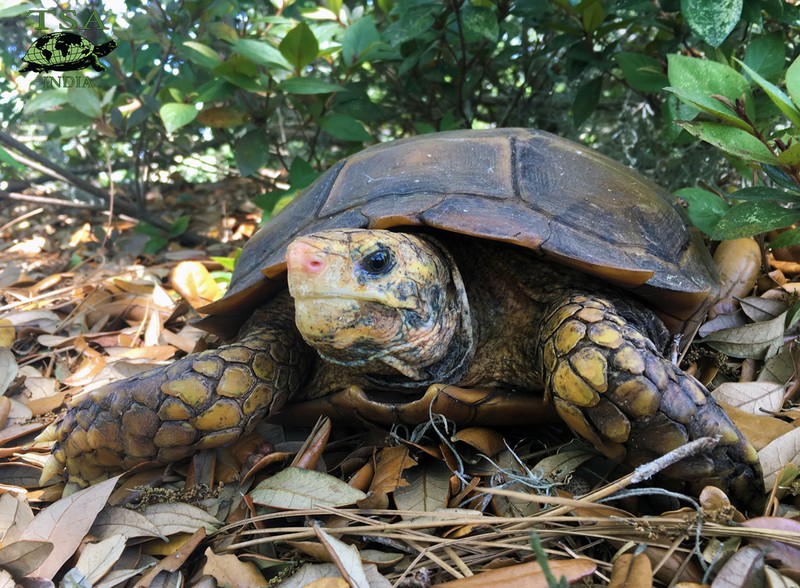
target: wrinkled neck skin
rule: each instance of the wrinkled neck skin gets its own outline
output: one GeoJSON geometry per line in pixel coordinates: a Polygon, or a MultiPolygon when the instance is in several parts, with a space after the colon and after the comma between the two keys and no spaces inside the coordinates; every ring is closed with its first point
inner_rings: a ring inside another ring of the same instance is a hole
{"type": "Polygon", "coordinates": [[[334,284],[326,295],[318,292],[306,295],[298,286],[294,293],[297,325],[304,339],[328,362],[348,367],[350,371],[362,374],[369,383],[382,388],[393,389],[419,388],[438,382],[460,380],[467,370],[474,351],[470,310],[461,276],[451,255],[434,239],[427,236],[413,236],[420,239],[437,260],[433,275],[421,280],[418,276],[404,277],[393,284],[393,291],[401,293],[399,305],[396,299],[390,303],[374,292],[355,295],[339,295],[334,284]]]}

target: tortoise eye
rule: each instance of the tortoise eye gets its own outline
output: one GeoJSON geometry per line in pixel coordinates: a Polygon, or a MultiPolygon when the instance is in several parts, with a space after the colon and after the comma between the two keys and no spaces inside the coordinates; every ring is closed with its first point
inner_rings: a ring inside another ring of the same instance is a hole
{"type": "Polygon", "coordinates": [[[359,263],[359,264],[368,274],[376,276],[385,274],[390,270],[393,265],[393,257],[388,249],[385,248],[381,248],[365,256],[359,263]]]}

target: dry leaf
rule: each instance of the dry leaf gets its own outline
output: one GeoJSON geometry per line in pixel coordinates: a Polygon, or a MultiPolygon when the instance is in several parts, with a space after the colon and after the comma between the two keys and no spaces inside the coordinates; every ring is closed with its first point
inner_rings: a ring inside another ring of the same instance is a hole
{"type": "Polygon", "coordinates": [[[218,299],[222,293],[216,281],[202,263],[195,261],[185,261],[176,265],[170,275],[170,281],[173,288],[194,308],[198,308],[218,299]]]}
{"type": "Polygon", "coordinates": [[[408,485],[403,478],[403,470],[416,466],[417,462],[410,456],[408,448],[402,445],[382,449],[376,457],[375,472],[369,490],[373,493],[389,493],[395,491],[396,487],[408,485]]]}
{"type": "Polygon", "coordinates": [[[796,426],[781,419],[764,414],[752,414],[729,405],[719,400],[720,405],[749,442],[759,451],[780,437],[793,431],[796,426]]]}
{"type": "Polygon", "coordinates": [[[53,542],[41,541],[21,540],[6,545],[0,549],[0,568],[7,570],[18,577],[26,576],[43,564],[52,552],[54,547],[53,542]]]}
{"type": "Polygon", "coordinates": [[[318,505],[335,507],[349,505],[365,498],[366,494],[350,486],[341,480],[327,474],[315,471],[292,467],[288,467],[258,484],[249,494],[255,503],[280,509],[291,510],[300,510],[313,508],[318,505]]]}
{"type": "Polygon", "coordinates": [[[505,448],[504,436],[495,429],[484,427],[468,427],[457,432],[453,437],[453,441],[460,441],[468,444],[484,455],[491,457],[497,454],[505,448]]]}
{"type": "Polygon", "coordinates": [[[90,543],[84,546],[78,561],[76,567],[91,584],[95,584],[105,576],[116,563],[120,557],[126,545],[126,539],[121,535],[115,535],[96,543],[90,543]]]}
{"type": "Polygon", "coordinates": [[[796,465],[800,465],[800,429],[795,429],[774,440],[758,452],[759,459],[761,464],[764,475],[764,479],[766,488],[772,488],[777,474],[786,464],[792,463],[796,465]]]}
{"type": "Polygon", "coordinates": [[[619,556],[614,562],[609,583],[607,588],[652,588],[653,584],[653,575],[651,562],[645,554],[641,553],[635,555],[627,553],[619,556]]]}
{"type": "Polygon", "coordinates": [[[434,462],[423,467],[416,468],[406,473],[407,485],[398,487],[393,494],[398,510],[421,512],[430,512],[447,507],[449,496],[449,481],[451,474],[450,470],[441,462],[434,462]]]}
{"type": "Polygon", "coordinates": [[[222,523],[202,509],[185,503],[161,503],[148,505],[144,510],[143,514],[158,530],[162,535],[167,536],[182,532],[194,534],[199,527],[203,527],[209,532],[214,532],[222,523]]]}
{"type": "Polygon", "coordinates": [[[241,562],[234,554],[218,555],[209,547],[205,550],[206,563],[203,567],[203,573],[213,576],[216,580],[218,585],[233,588],[258,588],[266,585],[266,580],[253,562],[241,562]]]}
{"type": "Polygon", "coordinates": [[[749,546],[736,551],[726,562],[720,570],[711,584],[711,588],[745,588],[765,586],[764,554],[760,550],[749,546]]]}
{"type": "Polygon", "coordinates": [[[744,383],[732,382],[726,382],[717,387],[711,394],[715,399],[752,414],[763,416],[764,412],[771,413],[779,412],[783,404],[784,385],[768,382],[748,382],[744,383]]]}
{"type": "MultiPolygon", "coordinates": [[[[33,520],[34,515],[30,506],[23,498],[12,492],[8,492],[0,495],[0,536],[4,545],[8,545],[18,540],[28,525],[33,520]]],[[[4,484],[9,482],[4,479],[4,484]]]]}
{"type": "Polygon", "coordinates": [[[0,318],[0,348],[9,349],[14,342],[16,337],[16,334],[14,326],[7,318],[0,318]]]}
{"type": "MultiPolygon", "coordinates": [[[[306,564],[297,571],[292,577],[282,581],[276,588],[307,588],[315,582],[323,580],[331,582],[338,579],[346,583],[343,584],[331,583],[329,587],[339,588],[340,584],[343,588],[349,588],[349,584],[341,578],[339,572],[334,564],[306,564]]],[[[365,565],[364,569],[370,588],[392,588],[392,584],[379,573],[374,565],[365,565]]],[[[321,585],[329,588],[325,583],[321,585]]]]}
{"type": "Polygon", "coordinates": [[[3,346],[0,346],[0,395],[4,394],[16,377],[18,372],[18,366],[15,358],[12,352],[3,346]]]}
{"type": "MultiPolygon", "coordinates": [[[[548,588],[549,585],[539,563],[529,562],[512,566],[490,570],[473,576],[435,585],[436,588],[548,588]]],[[[575,582],[594,573],[597,566],[591,561],[587,559],[575,559],[571,560],[555,560],[547,562],[555,578],[566,577],[568,582],[575,582]]]]}
{"type": "Polygon", "coordinates": [[[75,552],[94,522],[95,518],[105,505],[119,477],[117,476],[61,499],[43,510],[34,518],[22,535],[21,540],[46,541],[52,542],[55,547],[45,562],[32,574],[46,578],[52,579],[61,567],[75,552]]]}
{"type": "Polygon", "coordinates": [[[111,506],[106,506],[97,516],[91,530],[91,534],[102,540],[119,534],[128,539],[142,537],[156,537],[166,540],[166,536],[160,533],[155,525],[143,514],[130,509],[111,506]]]}
{"type": "Polygon", "coordinates": [[[362,563],[358,550],[355,546],[349,545],[327,533],[323,528],[316,526],[314,528],[315,533],[322,544],[328,552],[337,568],[352,588],[370,588],[362,563]]]}
{"type": "MultiPolygon", "coordinates": [[[[779,540],[770,538],[752,537],[747,540],[769,555],[769,560],[779,560],[782,567],[790,569],[800,570],[800,548],[779,540]]],[[[742,522],[744,526],[752,528],[773,530],[790,534],[794,537],[800,536],[800,522],[784,517],[758,517],[742,522]]]]}

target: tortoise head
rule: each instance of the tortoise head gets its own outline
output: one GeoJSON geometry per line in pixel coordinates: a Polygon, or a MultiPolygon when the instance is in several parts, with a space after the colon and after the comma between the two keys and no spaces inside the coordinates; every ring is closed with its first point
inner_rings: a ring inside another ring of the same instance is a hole
{"type": "Polygon", "coordinates": [[[287,257],[289,291],[295,300],[296,324],[304,339],[324,358],[335,363],[363,367],[365,371],[376,373],[400,373],[414,380],[423,379],[422,369],[443,360],[459,327],[459,307],[466,302],[454,281],[453,272],[457,272],[448,254],[428,238],[390,231],[357,229],[323,231],[296,239],[288,248],[287,257]]]}

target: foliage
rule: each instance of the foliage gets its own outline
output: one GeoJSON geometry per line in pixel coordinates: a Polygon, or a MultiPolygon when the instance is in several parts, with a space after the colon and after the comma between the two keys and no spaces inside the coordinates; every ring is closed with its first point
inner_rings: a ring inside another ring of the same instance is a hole
{"type": "MultiPolygon", "coordinates": [[[[119,46],[102,60],[107,70],[57,73],[51,77],[70,87],[48,87],[45,74],[18,73],[23,55],[33,39],[71,24],[20,0],[5,0],[0,3],[0,21],[7,43],[0,51],[0,131],[22,138],[40,154],[92,181],[121,186],[120,200],[145,211],[153,186],[179,178],[191,181],[217,179],[233,174],[252,177],[264,186],[256,202],[268,214],[282,197],[308,185],[324,167],[372,142],[439,130],[496,126],[531,126],[585,141],[675,189],[701,179],[709,185],[718,184],[720,158],[712,148],[691,140],[690,134],[723,149],[743,174],[749,162],[764,167],[783,194],[799,152],[787,143],[798,115],[794,75],[788,76],[788,95],[779,88],[787,53],[796,50],[798,9],[778,0],[664,0],[655,3],[633,0],[375,0],[275,0],[271,2],[200,0],[140,3],[128,0],[121,11],[91,3],[77,6],[72,14],[77,31],[97,44],[113,37],[119,46]]],[[[684,193],[696,221],[715,236],[736,233],[712,222],[727,206],[694,189],[684,193]]],[[[29,183],[39,175],[0,139],[0,173],[7,179],[29,183]]],[[[761,215],[753,230],[793,221],[772,191],[771,207],[753,203],[754,192],[742,194],[761,215]]],[[[80,189],[67,192],[67,197],[105,206],[80,189]]],[[[158,239],[168,238],[175,219],[171,217],[159,230],[158,239]]],[[[749,221],[728,218],[741,233],[749,221]]]]}

